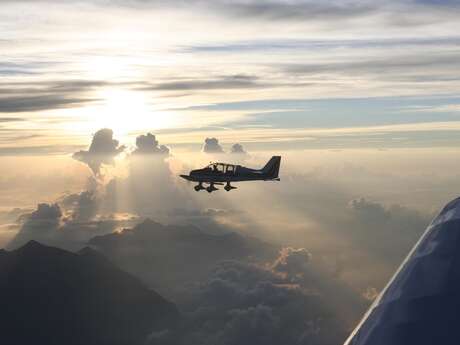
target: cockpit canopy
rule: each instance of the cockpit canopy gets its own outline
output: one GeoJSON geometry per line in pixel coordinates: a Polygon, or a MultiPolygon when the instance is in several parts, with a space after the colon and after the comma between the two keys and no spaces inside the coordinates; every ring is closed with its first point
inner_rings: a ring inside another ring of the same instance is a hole
{"type": "Polygon", "coordinates": [[[237,170],[238,165],[227,164],[225,163],[221,163],[215,162],[217,163],[211,163],[204,168],[202,169],[194,170],[190,173],[193,174],[202,173],[209,174],[235,174],[237,170]]]}
{"type": "Polygon", "coordinates": [[[217,163],[210,163],[205,169],[209,171],[215,172],[226,173],[234,173],[236,170],[236,165],[229,164],[223,163],[219,163],[215,162],[217,163]]]}

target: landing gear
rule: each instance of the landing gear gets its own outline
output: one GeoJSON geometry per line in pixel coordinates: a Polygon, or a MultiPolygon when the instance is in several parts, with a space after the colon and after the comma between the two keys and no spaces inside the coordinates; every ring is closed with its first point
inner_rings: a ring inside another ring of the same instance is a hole
{"type": "Polygon", "coordinates": [[[226,182],[228,183],[225,185],[224,189],[228,192],[233,189],[237,189],[237,187],[231,186],[230,182],[226,182]]]}
{"type": "Polygon", "coordinates": [[[216,191],[219,189],[215,187],[214,184],[215,183],[211,183],[206,189],[207,192],[210,193],[214,191],[216,191]]]}
{"type": "Polygon", "coordinates": [[[199,184],[194,187],[195,191],[196,191],[198,192],[207,188],[203,187],[202,182],[201,181],[199,184]]]}
{"type": "MultiPolygon", "coordinates": [[[[198,185],[194,186],[195,191],[198,192],[202,190],[206,190],[209,194],[220,189],[216,188],[214,183],[210,183],[208,187],[204,187],[203,184],[203,182],[199,182],[198,185]]],[[[227,182],[224,188],[227,192],[233,189],[234,189],[238,188],[233,186],[229,183],[231,182],[227,182]]],[[[224,184],[219,182],[219,183],[216,184],[224,184]]],[[[204,182],[207,183],[209,182],[204,182]]]]}

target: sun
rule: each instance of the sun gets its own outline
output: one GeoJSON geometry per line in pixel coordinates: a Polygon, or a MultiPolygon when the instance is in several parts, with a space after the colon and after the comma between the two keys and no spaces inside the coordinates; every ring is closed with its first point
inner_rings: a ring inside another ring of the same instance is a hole
{"type": "Polygon", "coordinates": [[[73,115],[78,112],[78,123],[73,123],[74,127],[69,129],[80,131],[94,131],[101,128],[111,128],[117,135],[126,136],[135,133],[173,127],[175,123],[175,114],[157,109],[148,95],[141,91],[117,88],[107,88],[97,92],[93,97],[97,99],[97,103],[90,106],[79,108],[72,111],[73,115]]]}
{"type": "Polygon", "coordinates": [[[95,120],[102,123],[99,124],[108,126],[118,133],[123,134],[127,134],[132,131],[138,130],[142,128],[161,128],[165,126],[164,117],[159,116],[151,109],[146,95],[141,92],[119,89],[108,89],[101,91],[100,96],[102,100],[101,113],[99,118],[95,120]]]}

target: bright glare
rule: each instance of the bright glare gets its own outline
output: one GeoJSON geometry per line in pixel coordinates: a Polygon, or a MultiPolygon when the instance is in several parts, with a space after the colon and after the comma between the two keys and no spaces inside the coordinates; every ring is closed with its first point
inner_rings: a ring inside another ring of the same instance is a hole
{"type": "Polygon", "coordinates": [[[72,128],[68,129],[78,131],[93,130],[101,128],[110,128],[116,133],[123,136],[135,132],[149,131],[157,129],[166,128],[170,127],[174,125],[174,115],[169,112],[167,113],[154,109],[154,106],[148,98],[143,92],[127,90],[115,88],[105,89],[94,96],[101,101],[96,105],[77,109],[81,122],[71,124],[72,128]]]}

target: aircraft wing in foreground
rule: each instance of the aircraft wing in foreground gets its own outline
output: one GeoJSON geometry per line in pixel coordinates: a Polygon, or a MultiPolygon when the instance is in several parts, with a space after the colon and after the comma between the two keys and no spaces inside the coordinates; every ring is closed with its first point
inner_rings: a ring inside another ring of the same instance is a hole
{"type": "Polygon", "coordinates": [[[231,185],[231,182],[256,181],[279,181],[279,172],[281,160],[281,156],[273,156],[262,169],[255,169],[247,168],[243,166],[224,163],[212,163],[202,169],[193,170],[187,175],[179,175],[183,178],[190,181],[199,183],[193,188],[197,191],[206,190],[210,193],[219,189],[214,186],[226,184],[224,188],[227,191],[238,188],[231,185]],[[203,183],[208,184],[208,188],[203,186],[203,183]]]}
{"type": "Polygon", "coordinates": [[[438,216],[434,219],[386,287],[365,315],[363,319],[344,345],[449,345],[460,344],[460,197],[447,204],[438,216]]]}

